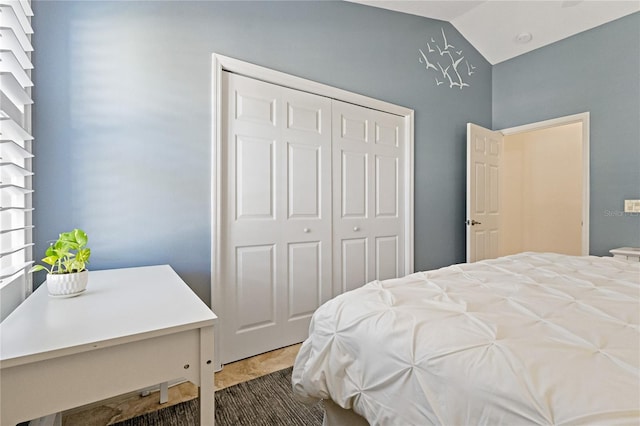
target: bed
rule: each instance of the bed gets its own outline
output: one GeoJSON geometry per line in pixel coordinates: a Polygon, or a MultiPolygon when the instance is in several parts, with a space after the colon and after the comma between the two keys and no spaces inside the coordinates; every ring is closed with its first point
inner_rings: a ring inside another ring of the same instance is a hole
{"type": "Polygon", "coordinates": [[[455,265],[432,271],[415,273],[402,278],[374,282],[334,298],[319,308],[313,316],[309,337],[302,345],[294,366],[292,382],[294,392],[299,399],[311,402],[323,398],[326,407],[325,424],[418,425],[470,425],[577,424],[636,425],[640,423],[640,262],[593,256],[578,257],[546,253],[524,253],[476,263],[455,265]]]}

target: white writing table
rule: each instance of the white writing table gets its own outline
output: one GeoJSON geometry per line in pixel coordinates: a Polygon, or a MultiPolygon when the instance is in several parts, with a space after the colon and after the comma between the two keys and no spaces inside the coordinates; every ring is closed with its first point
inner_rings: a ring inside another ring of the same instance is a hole
{"type": "Polygon", "coordinates": [[[214,323],[217,317],[180,278],[168,265],[89,272],[88,286],[84,294],[71,298],[54,298],[49,296],[44,283],[0,324],[0,425],[11,425],[175,379],[184,378],[200,387],[200,424],[208,426],[214,424],[214,323]]]}

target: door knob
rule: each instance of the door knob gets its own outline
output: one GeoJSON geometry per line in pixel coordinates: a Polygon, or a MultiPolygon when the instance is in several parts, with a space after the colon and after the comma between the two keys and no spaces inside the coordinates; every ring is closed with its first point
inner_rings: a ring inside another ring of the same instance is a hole
{"type": "Polygon", "coordinates": [[[481,222],[474,220],[466,220],[466,224],[469,225],[473,226],[476,225],[480,225],[481,223],[481,222]]]}
{"type": "Polygon", "coordinates": [[[304,228],[303,231],[305,233],[309,233],[310,231],[310,229],[308,228],[304,228]]]}
{"type": "Polygon", "coordinates": [[[357,231],[355,232],[359,231],[360,228],[357,226],[356,225],[353,229],[353,231],[357,231]]]}

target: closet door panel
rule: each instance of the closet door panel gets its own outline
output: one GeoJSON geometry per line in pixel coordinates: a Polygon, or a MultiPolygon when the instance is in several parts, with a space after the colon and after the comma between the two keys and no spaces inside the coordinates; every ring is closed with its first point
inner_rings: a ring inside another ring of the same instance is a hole
{"type": "Polygon", "coordinates": [[[321,153],[319,147],[293,143],[288,143],[288,150],[287,164],[288,170],[288,218],[307,218],[320,219],[321,193],[321,153]]]}
{"type": "Polygon", "coordinates": [[[360,287],[363,282],[369,282],[369,267],[368,244],[367,238],[355,238],[351,239],[343,239],[341,242],[341,259],[338,264],[341,268],[340,274],[342,286],[340,290],[341,293],[360,287]]]}
{"type": "Polygon", "coordinates": [[[236,220],[268,219],[275,220],[275,201],[276,197],[274,181],[275,155],[275,140],[260,138],[253,138],[237,134],[235,146],[235,184],[236,220]]]}
{"type": "Polygon", "coordinates": [[[322,281],[327,277],[323,277],[321,247],[321,241],[289,244],[288,255],[288,269],[289,303],[288,320],[293,320],[311,315],[322,301],[322,281]]]}
{"type": "MultiPolygon", "coordinates": [[[[282,136],[287,148],[286,189],[287,215],[284,219],[285,239],[290,243],[314,243],[319,256],[309,257],[309,270],[318,269],[318,280],[313,283],[321,286],[318,295],[314,300],[316,307],[330,297],[330,284],[324,277],[330,277],[331,263],[330,256],[331,242],[331,99],[282,87],[287,114],[282,136]]],[[[309,311],[307,321],[311,318],[309,311]]]]}
{"type": "Polygon", "coordinates": [[[276,105],[277,101],[275,93],[259,92],[252,91],[255,85],[253,87],[237,88],[233,95],[235,98],[235,106],[233,112],[235,120],[239,123],[246,122],[274,127],[276,127],[276,105]]]}
{"type": "Polygon", "coordinates": [[[399,199],[399,191],[403,189],[399,187],[399,159],[394,156],[389,157],[377,155],[375,158],[375,207],[375,217],[378,218],[384,217],[389,218],[398,218],[399,207],[398,203],[399,199]]]}
{"type": "Polygon", "coordinates": [[[333,128],[332,148],[333,152],[334,211],[333,220],[334,274],[334,295],[361,286],[374,279],[393,278],[404,274],[404,239],[403,206],[404,201],[403,148],[399,138],[404,131],[404,119],[398,116],[334,100],[332,104],[333,122],[339,124],[333,128]]]}
{"type": "Polygon", "coordinates": [[[276,323],[276,317],[275,302],[276,298],[275,255],[275,247],[271,245],[259,246],[237,247],[235,255],[236,259],[236,269],[235,292],[237,296],[234,308],[237,313],[237,328],[239,333],[271,326],[276,323]]]}
{"type": "Polygon", "coordinates": [[[379,145],[386,145],[392,147],[398,148],[400,145],[400,132],[401,128],[396,123],[392,122],[391,123],[385,122],[376,121],[375,126],[375,143],[379,145]]]}
{"type": "Polygon", "coordinates": [[[316,308],[333,296],[358,287],[374,279],[387,279],[405,274],[405,152],[405,118],[260,81],[222,71],[222,94],[220,164],[220,269],[217,295],[222,295],[223,301],[213,300],[220,318],[218,347],[222,364],[302,341],[306,338],[311,317],[316,308]]]}
{"type": "Polygon", "coordinates": [[[398,236],[393,235],[391,236],[386,236],[376,237],[375,242],[375,250],[376,270],[375,279],[382,280],[398,277],[400,275],[398,259],[399,255],[398,236]]]}
{"type": "Polygon", "coordinates": [[[322,123],[323,113],[322,108],[315,107],[306,105],[304,102],[298,103],[290,101],[291,102],[287,102],[287,128],[295,130],[320,134],[322,133],[322,123]]]}
{"type": "Polygon", "coordinates": [[[339,128],[340,135],[340,139],[347,141],[352,141],[358,143],[369,143],[369,120],[365,117],[364,117],[356,111],[342,110],[339,121],[335,121],[334,128],[339,128]]]}
{"type": "Polygon", "coordinates": [[[223,72],[224,93],[222,114],[224,142],[222,149],[223,178],[222,191],[224,202],[221,221],[222,255],[221,284],[225,301],[219,304],[221,362],[226,363],[302,341],[306,338],[311,315],[315,309],[331,296],[331,250],[330,99],[223,72]]]}
{"type": "Polygon", "coordinates": [[[369,188],[368,157],[367,153],[357,152],[353,152],[342,150],[340,159],[340,163],[333,166],[340,168],[340,188],[342,195],[340,202],[341,217],[346,218],[365,219],[368,215],[368,200],[369,188]]]}
{"type": "Polygon", "coordinates": [[[281,330],[282,336],[278,339],[282,346],[300,342],[307,337],[310,320],[314,310],[331,297],[331,270],[332,266],[331,249],[331,99],[282,87],[282,97],[286,113],[283,122],[282,140],[286,146],[287,167],[284,178],[286,198],[285,202],[287,214],[283,217],[282,238],[288,245],[288,253],[285,261],[287,273],[282,284],[282,298],[287,300],[286,305],[280,312],[281,330]]]}

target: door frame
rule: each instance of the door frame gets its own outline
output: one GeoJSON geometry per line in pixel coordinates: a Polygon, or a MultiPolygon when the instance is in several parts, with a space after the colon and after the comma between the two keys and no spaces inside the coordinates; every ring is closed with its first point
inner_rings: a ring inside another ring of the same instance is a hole
{"type": "Polygon", "coordinates": [[[582,247],[581,254],[584,256],[589,255],[589,246],[590,190],[590,156],[589,145],[590,112],[585,112],[527,124],[498,130],[505,136],[534,131],[555,127],[576,123],[582,123],[582,224],[582,232],[581,236],[582,242],[582,247]]]}
{"type": "MultiPolygon", "coordinates": [[[[222,130],[222,72],[227,71],[270,83],[354,104],[404,117],[405,131],[401,139],[405,149],[404,168],[405,195],[404,200],[404,214],[405,260],[404,264],[405,274],[413,273],[414,269],[414,110],[292,75],[219,54],[212,53],[212,109],[211,194],[211,306],[214,311],[218,300],[221,300],[221,287],[215,284],[220,281],[222,264],[221,231],[223,167],[221,151],[223,139],[222,130]]],[[[216,371],[222,369],[217,349],[215,355],[216,371]]]]}

